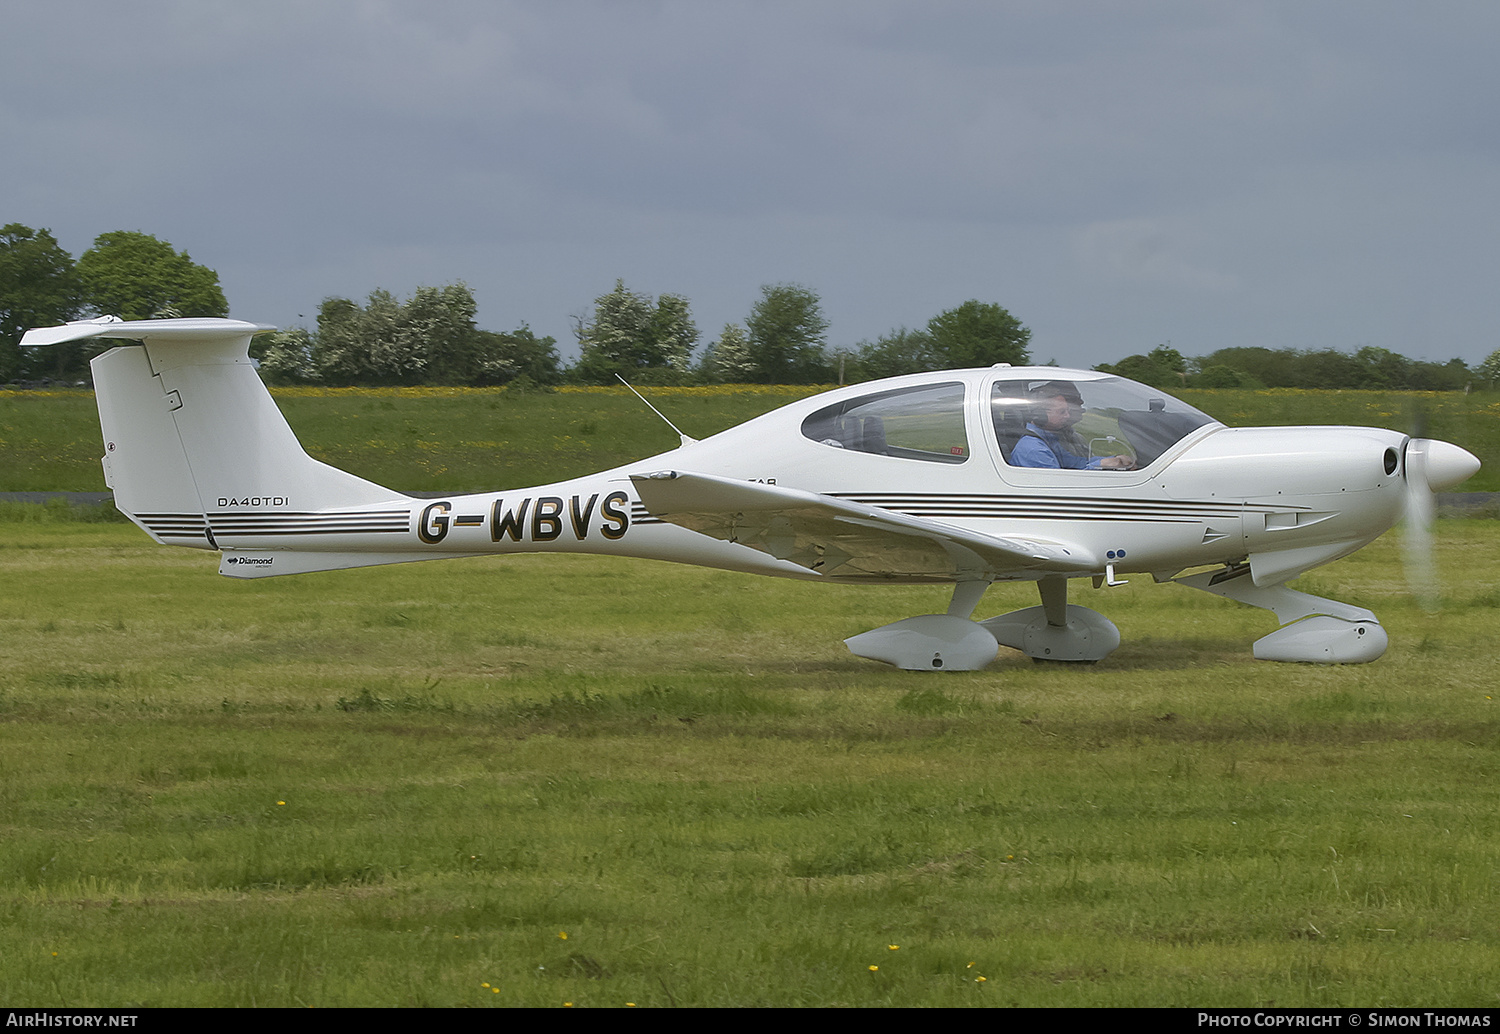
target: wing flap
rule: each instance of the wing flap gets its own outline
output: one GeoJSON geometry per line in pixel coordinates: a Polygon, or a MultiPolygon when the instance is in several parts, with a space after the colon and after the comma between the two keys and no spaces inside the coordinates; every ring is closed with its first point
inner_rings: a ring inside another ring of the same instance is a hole
{"type": "Polygon", "coordinates": [[[806,491],[703,474],[666,471],[630,477],[644,507],[655,517],[717,539],[739,543],[822,574],[857,578],[947,581],[995,577],[1022,572],[1077,574],[1099,569],[1096,558],[1075,546],[1013,537],[993,537],[935,521],[806,491]]]}

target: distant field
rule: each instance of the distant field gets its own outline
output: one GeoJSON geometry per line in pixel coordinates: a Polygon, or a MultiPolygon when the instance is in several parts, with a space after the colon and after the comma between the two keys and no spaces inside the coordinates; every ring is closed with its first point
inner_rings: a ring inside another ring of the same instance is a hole
{"type": "MultiPolygon", "coordinates": [[[[16,1006],[1232,1005],[1496,1007],[1500,740],[1500,528],[1492,521],[1439,521],[1437,543],[1448,590],[1440,614],[1424,614],[1402,591],[1396,546],[1387,539],[1303,580],[1302,587],[1374,608],[1392,634],[1388,656],[1362,667],[1254,663],[1249,643],[1275,626],[1268,614],[1150,579],[1074,596],[1116,620],[1125,643],[1096,667],[1041,666],[1007,650],[983,673],[909,674],[850,657],[841,638],[946,603],[942,590],[817,586],[651,563],[549,556],[474,559],[246,582],[217,578],[213,555],[154,546],[131,526],[0,523],[0,1001],[16,1006]]],[[[982,616],[1035,602],[1024,586],[992,590],[982,616]]],[[[350,402],[350,420],[397,413],[350,402]]]]}
{"type": "MultiPolygon", "coordinates": [[[[292,426],[313,456],[382,484],[406,491],[480,491],[556,481],[639,459],[676,446],[676,435],[621,387],[518,396],[499,389],[398,389],[385,391],[284,389],[274,393],[292,426]]],[[[1429,434],[1463,445],[1481,458],[1485,469],[1462,488],[1467,491],[1500,491],[1500,393],[1323,392],[1278,389],[1259,391],[1183,391],[1180,397],[1231,425],[1321,423],[1410,428],[1420,419],[1429,434]]],[[[91,392],[49,394],[0,391],[0,491],[98,491],[104,488],[98,457],[102,450],[91,392]]],[[[716,388],[643,390],[685,433],[702,438],[818,390],[814,388],[729,386],[716,388]]]]}

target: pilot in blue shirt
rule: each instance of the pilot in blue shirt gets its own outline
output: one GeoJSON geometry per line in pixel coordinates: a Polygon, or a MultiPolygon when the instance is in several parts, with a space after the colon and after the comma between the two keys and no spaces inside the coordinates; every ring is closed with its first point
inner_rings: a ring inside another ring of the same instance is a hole
{"type": "Polygon", "coordinates": [[[1073,429],[1084,415],[1082,398],[1074,384],[1064,381],[1052,381],[1039,386],[1030,392],[1037,414],[1027,425],[1027,434],[1021,437],[1012,449],[1010,459],[1012,465],[1022,467],[1066,469],[1134,469],[1134,460],[1129,454],[1088,458],[1087,447],[1073,429]]]}

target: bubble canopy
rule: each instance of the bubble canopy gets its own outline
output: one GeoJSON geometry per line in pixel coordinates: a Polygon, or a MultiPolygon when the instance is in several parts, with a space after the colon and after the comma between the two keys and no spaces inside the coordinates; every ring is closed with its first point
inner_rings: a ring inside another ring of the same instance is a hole
{"type": "Polygon", "coordinates": [[[1218,422],[1214,418],[1158,389],[1111,375],[1081,376],[1060,371],[1054,376],[1039,375],[998,379],[992,385],[989,402],[991,417],[1003,456],[1009,464],[1012,450],[1019,439],[1044,421],[1047,408],[1061,399],[1072,406],[1077,419],[1070,429],[1093,456],[1129,453],[1138,467],[1148,466],[1173,445],[1198,428],[1218,422]]]}
{"type": "Polygon", "coordinates": [[[1070,436],[1082,456],[1129,455],[1136,468],[1147,466],[1193,430],[1217,422],[1208,415],[1155,388],[1111,375],[1074,371],[1027,370],[983,384],[976,400],[959,380],[938,380],[852,395],[812,413],[802,422],[802,435],[819,443],[860,452],[947,464],[962,464],[970,458],[974,443],[969,442],[964,415],[966,396],[987,406],[988,418],[1004,461],[1011,465],[1011,454],[1018,441],[1046,423],[1045,410],[1062,399],[1072,407],[1070,436]]]}

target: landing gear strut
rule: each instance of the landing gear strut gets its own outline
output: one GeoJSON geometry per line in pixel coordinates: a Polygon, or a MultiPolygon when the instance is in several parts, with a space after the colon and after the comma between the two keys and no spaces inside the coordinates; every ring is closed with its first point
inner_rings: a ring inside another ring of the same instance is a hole
{"type": "Polygon", "coordinates": [[[1038,581],[1042,604],[976,623],[969,618],[990,582],[979,580],[958,583],[947,614],[908,618],[847,639],[846,644],[855,655],[888,663],[907,670],[979,670],[995,658],[1000,644],[1014,648],[1038,660],[1092,662],[1103,658],[1120,645],[1120,634],[1115,625],[1095,610],[1067,603],[1067,578],[1051,575],[1038,581]]]}
{"type": "Polygon", "coordinates": [[[1016,649],[1037,660],[1079,662],[1092,662],[1102,659],[1119,646],[1121,639],[1117,627],[1105,616],[1087,607],[1066,604],[1067,579],[1060,576],[1041,578],[1038,585],[1043,605],[1012,612],[978,623],[990,632],[999,644],[1016,649]]]}

